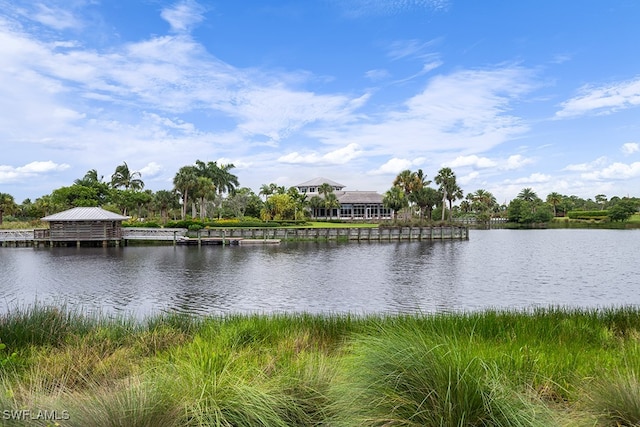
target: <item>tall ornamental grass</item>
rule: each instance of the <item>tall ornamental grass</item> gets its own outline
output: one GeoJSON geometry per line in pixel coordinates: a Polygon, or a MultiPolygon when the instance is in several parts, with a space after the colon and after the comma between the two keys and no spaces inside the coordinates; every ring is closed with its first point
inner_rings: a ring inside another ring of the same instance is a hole
{"type": "Polygon", "coordinates": [[[418,330],[401,327],[382,331],[375,335],[362,335],[353,342],[349,355],[344,358],[339,377],[333,392],[337,407],[335,425],[356,426],[423,426],[427,427],[480,426],[548,426],[551,419],[547,415],[544,407],[532,396],[512,385],[495,364],[478,358],[472,353],[461,351],[456,340],[418,330]]]}
{"type": "MultiPolygon", "coordinates": [[[[140,321],[52,307],[37,306],[0,315],[0,410],[67,411],[70,419],[57,421],[62,426],[371,426],[640,426],[640,309],[632,307],[597,309],[546,308],[522,311],[364,316],[342,315],[281,314],[196,317],[179,314],[162,314],[140,321]]],[[[0,420],[0,425],[25,425],[24,421],[0,420]]],[[[26,425],[52,425],[46,422],[33,421],[26,425]]]]}

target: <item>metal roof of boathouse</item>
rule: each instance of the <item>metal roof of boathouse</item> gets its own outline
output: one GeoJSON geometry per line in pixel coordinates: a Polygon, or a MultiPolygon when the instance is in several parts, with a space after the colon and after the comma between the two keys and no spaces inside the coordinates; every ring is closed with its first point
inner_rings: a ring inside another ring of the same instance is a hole
{"type": "Polygon", "coordinates": [[[53,221],[123,221],[129,219],[130,217],[114,213],[98,207],[76,207],[71,209],[41,218],[42,221],[52,222],[53,221]]]}

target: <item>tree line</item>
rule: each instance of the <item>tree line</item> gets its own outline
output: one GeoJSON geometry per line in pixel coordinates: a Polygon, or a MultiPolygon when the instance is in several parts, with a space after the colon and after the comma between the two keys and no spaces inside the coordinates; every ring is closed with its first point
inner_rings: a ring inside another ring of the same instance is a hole
{"type": "MultiPolygon", "coordinates": [[[[59,188],[33,201],[26,199],[19,205],[10,194],[0,192],[0,225],[6,215],[21,219],[36,219],[74,207],[99,206],[112,211],[140,218],[158,218],[165,224],[168,219],[255,218],[263,221],[278,220],[301,220],[318,217],[331,218],[331,213],[341,205],[328,182],[318,187],[318,195],[309,198],[295,187],[288,188],[272,183],[262,185],[257,195],[248,187],[241,187],[237,176],[233,173],[234,165],[197,160],[194,164],[181,167],[173,178],[173,189],[154,191],[146,189],[141,172],[131,170],[126,162],[117,166],[108,181],[93,168],[70,185],[59,188]]],[[[508,204],[499,204],[491,191],[480,189],[465,195],[452,168],[442,167],[430,181],[422,169],[401,171],[394,179],[391,188],[383,194],[383,205],[394,213],[394,220],[419,220],[420,222],[470,217],[479,223],[488,222],[493,218],[505,218],[510,222],[525,224],[546,222],[557,216],[566,216],[573,211],[600,211],[613,221],[625,221],[639,209],[640,199],[599,194],[592,199],[552,192],[543,200],[530,188],[525,188],[508,204]]]]}

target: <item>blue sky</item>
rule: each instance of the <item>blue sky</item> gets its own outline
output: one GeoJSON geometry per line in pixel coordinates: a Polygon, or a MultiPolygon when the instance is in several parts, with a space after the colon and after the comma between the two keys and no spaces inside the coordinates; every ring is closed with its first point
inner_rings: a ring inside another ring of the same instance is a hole
{"type": "Polygon", "coordinates": [[[499,202],[510,201],[522,188],[531,187],[542,197],[553,191],[592,199],[596,194],[640,196],[640,27],[640,2],[633,0],[583,1],[367,0],[212,1],[116,0],[0,0],[0,192],[12,194],[18,202],[47,194],[95,169],[107,180],[122,161],[141,173],[147,189],[170,189],[176,170],[197,160],[235,164],[240,184],[258,191],[261,184],[273,182],[289,187],[320,175],[346,185],[348,190],[387,190],[400,170],[421,168],[431,179],[442,166],[452,167],[465,194],[481,188],[493,192],[499,202]]]}

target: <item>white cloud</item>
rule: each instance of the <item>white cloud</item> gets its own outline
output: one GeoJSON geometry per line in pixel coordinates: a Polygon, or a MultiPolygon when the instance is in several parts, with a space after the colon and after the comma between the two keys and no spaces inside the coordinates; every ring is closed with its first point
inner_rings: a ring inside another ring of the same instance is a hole
{"type": "Polygon", "coordinates": [[[582,172],[590,171],[594,169],[602,166],[608,162],[607,158],[603,156],[593,161],[594,162],[575,164],[571,164],[562,169],[565,171],[582,172]]]}
{"type": "Polygon", "coordinates": [[[139,171],[143,178],[151,178],[158,175],[160,173],[165,169],[159,164],[155,162],[150,162],[145,166],[141,169],[139,171]]]}
{"type": "Polygon", "coordinates": [[[486,157],[480,157],[476,155],[470,155],[466,156],[459,156],[451,162],[447,163],[447,166],[454,168],[460,167],[471,166],[479,168],[489,168],[494,167],[498,164],[496,162],[486,157]]]}
{"type": "Polygon", "coordinates": [[[188,31],[203,20],[204,8],[194,1],[192,0],[184,0],[169,8],[163,9],[161,13],[162,18],[166,20],[170,25],[172,30],[176,32],[184,32],[188,31]]]}
{"type": "Polygon", "coordinates": [[[616,162],[600,170],[584,173],[580,176],[586,180],[600,180],[604,179],[621,180],[633,178],[640,176],[640,162],[636,162],[628,164],[616,162]]]}
{"type": "Polygon", "coordinates": [[[509,179],[505,180],[505,183],[512,184],[532,184],[549,182],[552,178],[552,176],[546,174],[540,173],[534,173],[526,177],[518,178],[514,180],[509,179]]]}
{"type": "Polygon", "coordinates": [[[51,7],[41,3],[36,4],[36,10],[31,17],[33,20],[57,30],[62,30],[70,28],[74,28],[80,26],[80,21],[75,18],[72,13],[67,10],[61,8],[51,7]]]}
{"type": "Polygon", "coordinates": [[[374,70],[370,70],[365,73],[365,77],[370,80],[374,82],[384,80],[390,77],[390,74],[388,70],[380,69],[376,69],[374,70]]]}
{"type": "Polygon", "coordinates": [[[413,160],[398,158],[392,158],[378,168],[367,173],[369,175],[375,175],[396,174],[404,170],[410,169],[413,167],[421,165],[426,160],[423,158],[417,158],[413,160]]]}
{"type": "Polygon", "coordinates": [[[7,165],[0,165],[0,183],[5,183],[18,181],[44,175],[53,172],[61,172],[71,167],[67,164],[58,164],[52,161],[34,161],[23,166],[15,167],[7,165]]]}
{"type": "Polygon", "coordinates": [[[472,171],[472,172],[466,175],[459,178],[458,180],[460,184],[465,185],[466,185],[472,182],[477,179],[479,175],[480,175],[478,171],[472,171]]]}
{"type": "Polygon", "coordinates": [[[278,161],[283,163],[306,164],[344,164],[358,157],[362,154],[362,151],[358,145],[353,143],[344,147],[327,153],[323,155],[313,152],[306,154],[301,154],[297,152],[293,152],[278,158],[278,161]]]}
{"type": "Polygon", "coordinates": [[[640,151],[640,144],[636,143],[626,143],[622,145],[621,149],[623,153],[629,155],[634,153],[640,151]]]}
{"type": "Polygon", "coordinates": [[[516,155],[512,155],[507,158],[504,164],[501,168],[507,170],[511,170],[518,169],[528,164],[533,163],[533,159],[529,158],[525,158],[524,156],[518,154],[516,155]]]}
{"type": "Polygon", "coordinates": [[[640,79],[615,83],[608,86],[596,87],[586,86],[582,88],[579,95],[561,104],[562,108],[554,114],[558,118],[564,118],[580,116],[588,113],[609,114],[618,110],[632,107],[640,105],[640,79]]]}

